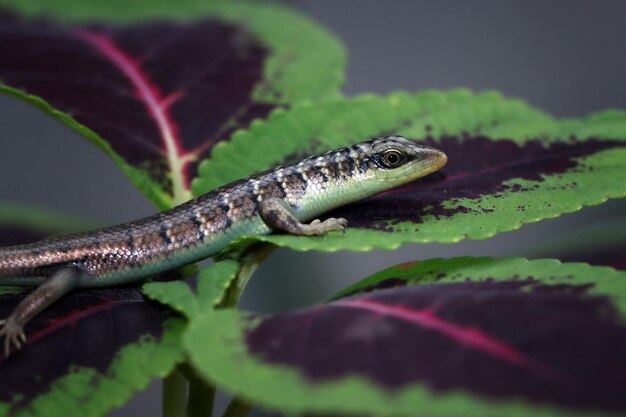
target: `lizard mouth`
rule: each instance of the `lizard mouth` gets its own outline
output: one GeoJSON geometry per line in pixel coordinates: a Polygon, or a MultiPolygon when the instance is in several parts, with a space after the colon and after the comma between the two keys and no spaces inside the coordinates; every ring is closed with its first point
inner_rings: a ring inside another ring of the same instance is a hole
{"type": "Polygon", "coordinates": [[[414,162],[406,166],[405,169],[399,169],[397,174],[388,176],[385,178],[379,178],[382,180],[405,180],[402,182],[408,182],[420,178],[437,171],[444,167],[448,161],[447,155],[442,151],[432,148],[421,148],[414,162]]]}
{"type": "Polygon", "coordinates": [[[430,158],[431,162],[431,169],[433,170],[428,173],[433,172],[438,170],[442,168],[446,165],[448,161],[448,157],[445,153],[441,151],[436,149],[432,149],[431,151],[432,155],[430,158]]]}

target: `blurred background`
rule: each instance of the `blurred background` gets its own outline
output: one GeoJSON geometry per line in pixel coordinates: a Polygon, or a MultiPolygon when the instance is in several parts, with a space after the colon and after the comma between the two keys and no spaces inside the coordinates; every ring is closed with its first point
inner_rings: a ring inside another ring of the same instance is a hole
{"type": "MultiPolygon", "coordinates": [[[[626,1],[513,1],[295,0],[283,1],[326,27],[344,42],[349,56],[344,94],[351,96],[367,92],[384,94],[396,90],[416,91],[428,88],[446,89],[462,86],[476,90],[495,89],[509,96],[520,97],[535,106],[560,117],[576,117],[611,107],[626,108],[626,1]]],[[[0,144],[0,198],[4,201],[26,203],[96,220],[103,224],[116,224],[152,214],[155,208],[133,186],[105,154],[74,132],[20,101],[0,95],[0,124],[4,137],[0,144]]],[[[551,244],[597,221],[610,222],[626,212],[626,201],[611,201],[607,204],[532,225],[482,241],[467,241],[457,244],[408,245],[392,252],[318,254],[278,249],[256,273],[242,300],[242,308],[271,313],[316,303],[359,279],[397,263],[434,257],[473,256],[548,256],[551,244]]],[[[124,408],[113,412],[111,416],[160,415],[160,383],[156,383],[147,391],[139,395],[124,408]]]]}

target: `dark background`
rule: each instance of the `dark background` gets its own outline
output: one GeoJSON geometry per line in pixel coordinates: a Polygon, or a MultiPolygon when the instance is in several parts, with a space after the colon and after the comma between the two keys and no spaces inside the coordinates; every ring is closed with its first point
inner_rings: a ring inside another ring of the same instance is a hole
{"type": "MultiPolygon", "coordinates": [[[[518,1],[302,0],[287,2],[329,29],[343,40],[349,55],[345,95],[354,95],[367,92],[386,93],[396,90],[416,91],[427,88],[445,89],[462,86],[476,90],[493,89],[522,99],[559,117],[576,117],[611,107],[626,108],[626,1],[518,1]]],[[[0,95],[0,123],[3,139],[0,143],[0,196],[1,200],[29,203],[97,220],[105,224],[119,223],[152,214],[154,209],[104,153],[58,122],[14,99],[0,95]]],[[[347,253],[298,253],[283,249],[276,251],[257,272],[244,296],[242,307],[262,311],[277,311],[315,303],[356,280],[393,264],[419,259],[465,255],[484,256],[525,256],[539,253],[546,242],[598,219],[605,219],[626,211],[625,201],[612,201],[600,207],[586,208],[577,213],[523,227],[518,231],[500,234],[486,241],[468,241],[457,244],[408,245],[394,252],[347,253]]],[[[160,384],[156,383],[113,416],[160,415],[160,384]]]]}

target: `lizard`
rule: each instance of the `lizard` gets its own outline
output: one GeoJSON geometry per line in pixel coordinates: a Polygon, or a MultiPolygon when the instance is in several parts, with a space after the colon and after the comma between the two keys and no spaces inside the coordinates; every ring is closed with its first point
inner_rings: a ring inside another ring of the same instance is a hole
{"type": "Polygon", "coordinates": [[[331,218],[321,221],[317,217],[338,207],[370,197],[437,171],[447,163],[447,156],[441,151],[400,136],[384,136],[309,157],[293,165],[275,168],[228,184],[170,209],[139,220],[86,232],[52,237],[32,243],[0,248],[0,285],[37,287],[21,301],[7,318],[0,321],[0,337],[4,336],[4,352],[7,357],[13,346],[17,351],[27,342],[23,327],[39,313],[73,289],[112,286],[141,280],[216,255],[237,237],[248,235],[262,235],[280,231],[296,235],[317,236],[333,231],[344,231],[347,225],[346,218],[331,218]]]}

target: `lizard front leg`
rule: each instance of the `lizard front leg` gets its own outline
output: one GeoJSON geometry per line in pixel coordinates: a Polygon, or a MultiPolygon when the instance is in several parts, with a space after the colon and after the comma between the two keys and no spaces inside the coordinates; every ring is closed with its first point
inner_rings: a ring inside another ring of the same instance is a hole
{"type": "Polygon", "coordinates": [[[281,230],[296,235],[303,235],[310,236],[323,235],[331,231],[344,231],[347,224],[346,218],[331,218],[321,221],[318,219],[314,220],[309,224],[305,224],[299,221],[295,215],[291,206],[284,201],[278,198],[270,198],[261,202],[259,208],[259,214],[267,226],[274,230],[281,230]]]}
{"type": "Polygon", "coordinates": [[[30,320],[54,302],[74,288],[78,282],[82,273],[78,268],[72,267],[67,267],[57,271],[49,278],[39,286],[23,300],[17,306],[6,320],[0,320],[0,335],[5,337],[4,349],[5,357],[9,356],[11,344],[19,350],[26,341],[26,337],[24,333],[23,328],[30,320]]]}

